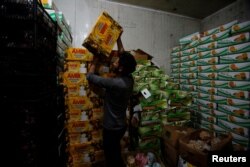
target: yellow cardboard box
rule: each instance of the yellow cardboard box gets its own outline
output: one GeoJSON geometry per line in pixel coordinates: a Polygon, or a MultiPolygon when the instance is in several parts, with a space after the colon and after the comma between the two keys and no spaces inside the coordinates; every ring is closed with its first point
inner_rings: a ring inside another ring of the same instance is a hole
{"type": "Polygon", "coordinates": [[[92,53],[96,54],[106,55],[108,58],[118,38],[123,30],[122,29],[118,22],[115,21],[108,13],[104,11],[98,18],[92,30],[88,36],[84,41],[82,45],[92,52],[92,53]]]}

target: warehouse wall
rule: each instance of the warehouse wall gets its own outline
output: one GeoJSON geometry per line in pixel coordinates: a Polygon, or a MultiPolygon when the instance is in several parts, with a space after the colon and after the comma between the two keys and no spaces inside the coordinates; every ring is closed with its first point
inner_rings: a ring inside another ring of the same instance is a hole
{"type": "Polygon", "coordinates": [[[201,21],[201,30],[202,32],[219,26],[225,24],[234,20],[238,20],[240,22],[249,21],[250,19],[250,1],[248,0],[237,0],[236,2],[230,5],[211,15],[201,21]]]}
{"type": "Polygon", "coordinates": [[[194,32],[200,31],[200,20],[164,12],[122,4],[100,0],[53,0],[56,5],[64,14],[69,21],[72,27],[73,43],[73,47],[81,47],[82,42],[91,30],[97,18],[105,9],[114,19],[120,23],[124,30],[122,37],[123,43],[126,50],[141,49],[148,53],[154,57],[153,61],[162,68],[164,69],[167,74],[170,74],[170,49],[178,44],[179,46],[178,39],[194,32]]]}

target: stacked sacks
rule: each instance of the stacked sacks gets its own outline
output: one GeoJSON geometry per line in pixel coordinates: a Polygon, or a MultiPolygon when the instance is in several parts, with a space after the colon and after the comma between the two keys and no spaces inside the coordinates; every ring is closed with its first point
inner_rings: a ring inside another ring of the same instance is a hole
{"type": "Polygon", "coordinates": [[[162,133],[162,128],[164,124],[174,124],[181,121],[189,120],[189,110],[184,106],[190,105],[192,101],[192,98],[188,92],[179,90],[179,85],[174,83],[163,71],[156,66],[152,64],[148,61],[144,61],[144,63],[137,65],[137,68],[133,75],[135,82],[134,88],[134,92],[138,98],[138,103],[134,109],[135,111],[139,108],[139,112],[137,112],[133,115],[138,115],[139,121],[138,133],[139,137],[138,148],[141,150],[154,150],[158,152],[160,151],[160,140],[162,133]]]}

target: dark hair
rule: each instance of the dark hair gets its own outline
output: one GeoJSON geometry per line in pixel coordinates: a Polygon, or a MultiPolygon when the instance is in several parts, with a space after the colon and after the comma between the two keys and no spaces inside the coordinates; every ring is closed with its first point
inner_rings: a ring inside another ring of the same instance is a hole
{"type": "Polygon", "coordinates": [[[119,62],[119,66],[122,66],[123,67],[122,74],[124,75],[128,75],[134,72],[136,68],[136,66],[137,64],[135,59],[133,55],[126,51],[122,52],[120,55],[119,62]]]}

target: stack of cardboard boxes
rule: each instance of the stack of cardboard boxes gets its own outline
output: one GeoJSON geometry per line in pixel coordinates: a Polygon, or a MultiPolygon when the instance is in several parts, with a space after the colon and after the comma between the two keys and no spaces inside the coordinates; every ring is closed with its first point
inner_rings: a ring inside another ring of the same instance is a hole
{"type": "Polygon", "coordinates": [[[210,130],[217,134],[230,132],[233,137],[233,142],[235,150],[245,150],[249,149],[249,136],[250,120],[249,114],[250,108],[249,93],[250,77],[249,79],[250,59],[249,55],[250,49],[249,35],[250,25],[250,21],[242,22],[240,23],[236,20],[201,33],[194,33],[187,37],[180,39],[180,45],[174,48],[171,54],[172,60],[171,66],[175,80],[181,84],[181,88],[187,90],[187,86],[191,90],[196,97],[193,104],[194,115],[193,120],[198,127],[205,128],[210,130]]]}

